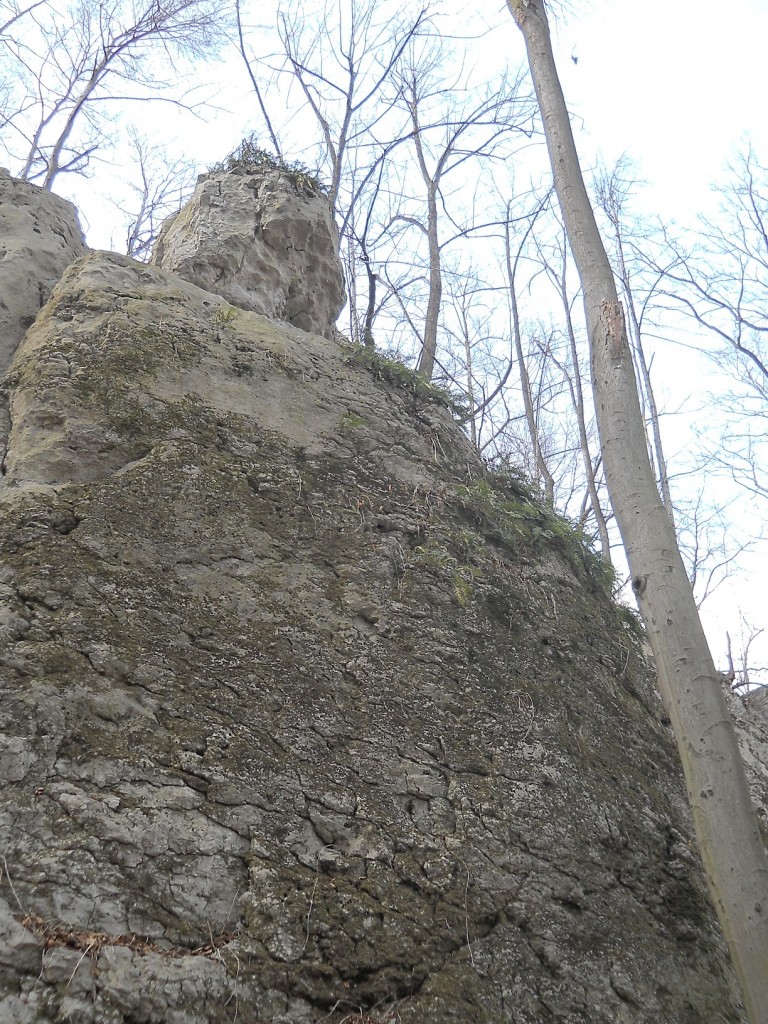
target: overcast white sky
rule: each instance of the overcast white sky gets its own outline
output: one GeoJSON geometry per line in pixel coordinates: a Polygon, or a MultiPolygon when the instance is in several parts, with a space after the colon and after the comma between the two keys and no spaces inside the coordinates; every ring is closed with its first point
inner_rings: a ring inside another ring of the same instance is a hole
{"type": "Polygon", "coordinates": [[[674,0],[659,7],[631,0],[575,0],[573,7],[589,8],[556,29],[561,78],[571,110],[584,121],[583,150],[591,143],[607,164],[626,151],[637,164],[640,174],[653,188],[645,200],[663,216],[682,220],[711,202],[710,185],[719,177],[733,147],[746,136],[752,136],[758,150],[765,153],[767,131],[766,47],[768,43],[768,0],[674,0]],[[569,55],[579,57],[574,65],[569,55]]]}

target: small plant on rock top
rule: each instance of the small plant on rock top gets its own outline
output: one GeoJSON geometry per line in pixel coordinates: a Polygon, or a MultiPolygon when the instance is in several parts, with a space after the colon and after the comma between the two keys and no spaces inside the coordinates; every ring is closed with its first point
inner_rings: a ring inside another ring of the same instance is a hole
{"type": "Polygon", "coordinates": [[[280,170],[291,183],[298,194],[309,195],[326,195],[328,190],[320,180],[316,171],[314,172],[300,162],[287,162],[281,157],[273,155],[259,146],[257,136],[251,132],[224,160],[210,167],[210,173],[219,173],[239,169],[250,171],[261,169],[280,170]]]}

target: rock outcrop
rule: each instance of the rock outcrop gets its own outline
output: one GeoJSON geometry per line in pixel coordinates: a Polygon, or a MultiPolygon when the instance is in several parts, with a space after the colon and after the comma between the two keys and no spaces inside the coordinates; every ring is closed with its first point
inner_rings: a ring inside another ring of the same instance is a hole
{"type": "Polygon", "coordinates": [[[344,302],[344,281],[338,254],[338,232],[328,200],[316,190],[302,186],[290,172],[265,165],[203,175],[189,203],[164,225],[154,252],[152,262],[225,299],[234,306],[253,311],[330,338],[344,302]]]}
{"type": "Polygon", "coordinates": [[[724,946],[707,896],[673,743],[643,665],[638,628],[609,600],[597,566],[558,522],[536,508],[513,481],[488,477],[438,396],[389,363],[230,305],[169,273],[110,254],[90,254],[70,267],[20,346],[4,384],[8,412],[0,493],[0,772],[0,1019],[18,1024],[232,1024],[384,1024],[555,1024],[704,1024],[742,1021],[724,946]]]}
{"type": "Polygon", "coordinates": [[[745,769],[757,815],[759,828],[767,847],[768,840],[768,686],[756,688],[752,693],[740,695],[729,693],[727,699],[736,730],[745,769]]]}
{"type": "Polygon", "coordinates": [[[56,195],[10,176],[4,169],[0,169],[0,375],[5,371],[18,345],[65,269],[72,261],[87,251],[74,206],[56,195]]]}

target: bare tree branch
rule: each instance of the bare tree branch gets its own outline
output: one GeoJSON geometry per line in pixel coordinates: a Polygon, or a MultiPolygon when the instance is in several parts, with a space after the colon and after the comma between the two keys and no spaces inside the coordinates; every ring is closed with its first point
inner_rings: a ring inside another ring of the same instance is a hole
{"type": "MultiPolygon", "coordinates": [[[[145,99],[166,86],[149,58],[155,53],[173,72],[178,58],[202,59],[214,53],[223,41],[226,10],[211,0],[143,0],[130,4],[122,0],[84,0],[69,9],[65,18],[50,0],[30,6],[23,14],[28,15],[32,29],[18,39],[1,38],[7,63],[17,71],[16,106],[4,116],[19,138],[27,141],[26,152],[22,154],[20,177],[39,182],[49,190],[61,173],[84,170],[90,157],[103,143],[102,121],[93,104],[127,99],[108,87],[114,81],[130,82],[138,91],[129,99],[145,99]],[[92,129],[92,141],[84,143],[77,131],[83,122],[92,129]]],[[[18,156],[18,146],[5,144],[12,156],[18,156]]]]}

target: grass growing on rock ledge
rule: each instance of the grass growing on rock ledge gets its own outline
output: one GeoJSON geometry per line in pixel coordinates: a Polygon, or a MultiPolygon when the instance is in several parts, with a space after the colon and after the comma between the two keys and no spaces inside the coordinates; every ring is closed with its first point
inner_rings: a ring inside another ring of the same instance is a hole
{"type": "MultiPolygon", "coordinates": [[[[475,529],[492,541],[511,549],[549,543],[554,545],[563,553],[578,575],[585,575],[610,597],[614,595],[616,580],[612,565],[595,552],[587,535],[569,520],[543,505],[534,488],[518,468],[506,465],[501,468],[488,466],[482,476],[467,484],[457,486],[447,502],[460,510],[475,529]]],[[[343,362],[365,367],[373,376],[426,401],[434,402],[446,408],[459,419],[466,419],[467,409],[456,396],[424,379],[420,374],[400,361],[363,346],[343,341],[341,345],[343,362]]],[[[423,548],[419,552],[420,561],[436,567],[432,559],[436,551],[423,548]]],[[[464,606],[470,596],[464,584],[472,585],[468,580],[462,580],[460,604],[464,606]]],[[[439,565],[465,568],[461,560],[455,561],[446,550],[447,561],[439,565]]],[[[352,426],[343,419],[342,426],[352,426]]]]}
{"type": "Polygon", "coordinates": [[[468,411],[463,399],[433,384],[400,360],[381,354],[370,348],[342,341],[343,359],[345,363],[358,365],[367,368],[375,378],[386,381],[394,386],[409,392],[419,398],[436,403],[448,409],[459,419],[466,417],[468,411]]]}
{"type": "Polygon", "coordinates": [[[208,172],[213,174],[238,170],[246,172],[265,169],[282,171],[287,179],[291,182],[297,193],[310,196],[327,194],[328,188],[320,180],[318,175],[300,162],[288,162],[259,147],[256,134],[252,133],[243,139],[237,147],[220,162],[213,165],[208,172]]]}
{"type": "Polygon", "coordinates": [[[518,471],[508,472],[488,471],[484,477],[455,489],[454,501],[487,538],[510,549],[522,544],[535,546],[539,543],[550,543],[560,549],[575,570],[584,572],[609,596],[613,596],[616,583],[614,567],[595,552],[584,532],[567,519],[540,503],[531,487],[518,471]]]}

